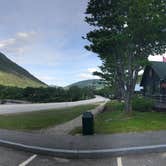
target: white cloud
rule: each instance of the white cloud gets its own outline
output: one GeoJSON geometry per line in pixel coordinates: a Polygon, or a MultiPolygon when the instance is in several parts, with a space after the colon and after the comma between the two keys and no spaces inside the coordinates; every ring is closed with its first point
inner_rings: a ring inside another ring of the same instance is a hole
{"type": "Polygon", "coordinates": [[[0,41],[0,48],[2,49],[14,44],[16,41],[16,39],[12,38],[9,39],[0,41]]]}
{"type": "Polygon", "coordinates": [[[142,70],[138,72],[138,75],[142,75],[144,72],[144,70],[142,70]]]}
{"type": "Polygon", "coordinates": [[[163,56],[166,56],[166,54],[162,54],[164,55],[159,55],[151,56],[151,54],[148,58],[149,61],[159,61],[159,62],[163,61],[163,56]]]}
{"type": "MultiPolygon", "coordinates": [[[[164,56],[165,58],[166,54],[162,54],[164,55],[156,55],[154,56],[150,55],[148,58],[149,61],[155,61],[162,62],[163,60],[163,56],[164,56]]],[[[145,70],[140,70],[142,71],[139,71],[138,75],[142,75],[144,71],[145,70]]]]}
{"type": "Polygon", "coordinates": [[[44,81],[45,82],[50,83],[48,82],[55,83],[59,80],[54,76],[46,76],[41,75],[37,76],[39,79],[44,81]]]}
{"type": "Polygon", "coordinates": [[[63,79],[57,78],[57,77],[53,75],[48,75],[50,76],[46,75],[35,74],[36,77],[49,85],[64,86],[65,86],[65,81],[63,79]]]}
{"type": "Polygon", "coordinates": [[[27,38],[33,34],[33,32],[27,33],[23,32],[19,32],[18,34],[17,32],[17,36],[21,38],[27,38]]]}
{"type": "Polygon", "coordinates": [[[88,68],[87,71],[83,72],[84,73],[79,74],[79,78],[84,79],[99,79],[100,77],[93,75],[93,72],[97,71],[101,71],[100,70],[99,68],[88,68]]]}
{"type": "Polygon", "coordinates": [[[91,74],[85,73],[83,73],[78,76],[82,79],[99,79],[99,77],[97,76],[95,76],[91,74]]]}
{"type": "Polygon", "coordinates": [[[87,69],[89,73],[94,73],[92,72],[98,71],[99,72],[100,71],[99,68],[89,68],[87,69]]]}
{"type": "Polygon", "coordinates": [[[0,48],[3,52],[12,53],[12,54],[14,53],[19,55],[24,53],[32,44],[36,37],[36,32],[32,32],[34,31],[30,32],[20,32],[16,33],[14,37],[8,39],[2,40],[0,40],[0,48]]]}

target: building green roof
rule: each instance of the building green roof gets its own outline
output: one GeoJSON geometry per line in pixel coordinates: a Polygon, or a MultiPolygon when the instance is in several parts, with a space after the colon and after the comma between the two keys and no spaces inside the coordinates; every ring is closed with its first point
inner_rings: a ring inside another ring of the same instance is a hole
{"type": "Polygon", "coordinates": [[[166,79],[166,63],[164,62],[156,62],[152,61],[151,64],[151,66],[156,73],[159,77],[161,79],[166,79]]]}
{"type": "Polygon", "coordinates": [[[149,69],[150,68],[152,68],[157,75],[160,80],[162,80],[166,79],[166,63],[164,62],[160,62],[153,61],[149,62],[149,63],[146,67],[144,71],[140,85],[140,86],[144,86],[145,77],[147,76],[146,73],[149,69]]]}

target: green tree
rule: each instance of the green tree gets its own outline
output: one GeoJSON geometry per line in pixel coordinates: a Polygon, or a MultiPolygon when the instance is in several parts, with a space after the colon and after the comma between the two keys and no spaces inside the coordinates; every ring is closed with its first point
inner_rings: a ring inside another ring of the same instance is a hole
{"type": "Polygon", "coordinates": [[[149,55],[161,54],[165,53],[166,49],[166,0],[90,0],[87,7],[86,12],[87,16],[85,19],[89,25],[94,27],[95,29],[86,34],[86,38],[91,44],[85,48],[88,50],[98,54],[103,63],[103,68],[107,69],[106,73],[102,73],[108,75],[109,74],[115,79],[116,83],[119,87],[125,101],[125,109],[128,114],[132,111],[132,106],[131,102],[134,92],[134,90],[139,71],[142,69],[147,62],[147,59],[149,55]]]}
{"type": "Polygon", "coordinates": [[[117,67],[113,66],[113,64],[108,61],[105,61],[103,60],[102,66],[99,66],[101,71],[102,72],[94,72],[93,74],[98,76],[102,78],[103,81],[102,81],[106,88],[103,88],[108,90],[107,94],[110,94],[110,96],[114,96],[114,97],[119,99],[122,100],[123,98],[123,96],[122,96],[120,88],[121,88],[120,84],[116,83],[120,80],[116,79],[118,78],[118,74],[115,69],[117,69],[115,68],[117,67]]]}

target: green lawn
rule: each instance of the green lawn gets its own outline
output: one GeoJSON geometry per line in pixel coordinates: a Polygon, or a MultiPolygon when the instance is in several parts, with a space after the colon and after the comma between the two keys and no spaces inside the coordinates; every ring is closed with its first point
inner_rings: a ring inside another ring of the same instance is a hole
{"type": "MultiPolygon", "coordinates": [[[[118,107],[115,103],[112,108],[119,108],[117,111],[113,110],[109,108],[110,103],[106,106],[108,106],[105,112],[98,114],[95,118],[95,132],[98,133],[108,134],[117,133],[137,132],[161,130],[166,130],[166,112],[136,112],[136,111],[130,116],[125,115],[125,114],[121,108],[122,108],[122,105],[118,105],[118,107]]],[[[71,134],[80,133],[81,133],[81,128],[77,128],[71,132],[71,134]]]]}
{"type": "Polygon", "coordinates": [[[22,87],[20,88],[31,87],[46,87],[48,86],[41,83],[31,79],[31,78],[21,76],[17,76],[17,75],[11,73],[5,72],[0,71],[0,85],[7,86],[22,87]]]}
{"type": "Polygon", "coordinates": [[[104,133],[108,134],[113,133],[135,132],[150,131],[161,130],[165,130],[166,128],[166,113],[156,112],[134,112],[132,116],[129,117],[124,115],[124,112],[120,111],[115,111],[111,112],[105,112],[98,115],[95,120],[95,131],[98,133],[104,133]]]}
{"type": "Polygon", "coordinates": [[[4,115],[0,115],[0,128],[6,129],[10,129],[29,130],[35,130],[45,128],[59,124],[66,122],[75,118],[84,112],[91,109],[95,108],[98,105],[94,104],[92,105],[87,105],[74,107],[70,108],[53,110],[39,111],[26,113],[14,114],[4,115]]]}

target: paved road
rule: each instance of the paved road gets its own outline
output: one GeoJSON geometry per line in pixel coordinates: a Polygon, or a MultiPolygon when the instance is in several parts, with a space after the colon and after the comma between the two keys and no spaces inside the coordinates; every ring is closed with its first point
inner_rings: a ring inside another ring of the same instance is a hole
{"type": "Polygon", "coordinates": [[[4,105],[0,105],[0,114],[9,114],[14,113],[27,112],[43,110],[52,109],[56,109],[70,107],[81,105],[91,104],[93,103],[100,102],[104,102],[109,100],[105,98],[100,96],[96,96],[96,98],[92,99],[79,101],[75,102],[69,102],[53,103],[48,103],[32,104],[20,104],[4,105]]]}
{"type": "Polygon", "coordinates": [[[101,159],[74,159],[76,160],[58,158],[54,157],[45,156],[41,156],[30,153],[14,150],[7,148],[0,147],[0,166],[165,166],[166,164],[166,153],[158,153],[139,155],[134,155],[126,156],[120,157],[122,156],[117,157],[101,159]]]}

